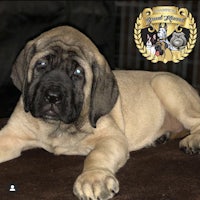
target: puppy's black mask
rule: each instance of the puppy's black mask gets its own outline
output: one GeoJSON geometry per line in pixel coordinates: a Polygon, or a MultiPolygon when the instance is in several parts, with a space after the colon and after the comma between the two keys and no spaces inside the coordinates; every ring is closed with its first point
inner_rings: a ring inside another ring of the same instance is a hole
{"type": "Polygon", "coordinates": [[[37,60],[34,67],[33,72],[32,79],[31,83],[27,84],[24,97],[25,109],[28,113],[29,110],[33,116],[41,118],[45,120],[51,120],[62,121],[68,124],[73,122],[77,120],[80,114],[82,107],[84,99],[84,94],[83,89],[85,81],[85,77],[84,70],[78,61],[77,57],[78,58],[77,54],[71,51],[65,52],[61,49],[57,50],[53,53],[48,55],[37,60]]]}

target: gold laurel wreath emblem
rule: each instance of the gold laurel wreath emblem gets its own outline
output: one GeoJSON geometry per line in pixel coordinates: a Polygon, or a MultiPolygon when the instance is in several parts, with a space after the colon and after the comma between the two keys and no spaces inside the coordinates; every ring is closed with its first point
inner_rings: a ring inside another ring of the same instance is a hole
{"type": "MultiPolygon", "coordinates": [[[[172,60],[170,60],[176,63],[177,63],[184,59],[186,57],[187,57],[194,47],[197,39],[197,30],[195,21],[190,12],[188,16],[192,23],[190,25],[190,35],[187,44],[183,49],[179,51],[179,55],[173,55],[172,60]]],[[[151,60],[151,62],[155,63],[159,61],[158,56],[150,54],[152,53],[148,51],[142,40],[141,31],[141,30],[139,27],[139,21],[141,20],[142,16],[141,12],[140,14],[136,21],[134,31],[134,37],[136,45],[136,46],[141,54],[142,53],[143,56],[147,58],[147,60],[151,60]]],[[[164,63],[168,62],[165,59],[164,63]]]]}

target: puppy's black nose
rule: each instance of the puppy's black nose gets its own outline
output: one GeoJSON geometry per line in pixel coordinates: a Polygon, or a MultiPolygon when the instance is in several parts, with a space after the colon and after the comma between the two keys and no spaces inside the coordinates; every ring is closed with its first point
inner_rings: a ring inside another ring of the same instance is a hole
{"type": "Polygon", "coordinates": [[[53,87],[51,88],[46,90],[44,98],[46,102],[53,104],[57,104],[61,103],[62,98],[62,94],[59,88],[55,87],[53,87]]]}

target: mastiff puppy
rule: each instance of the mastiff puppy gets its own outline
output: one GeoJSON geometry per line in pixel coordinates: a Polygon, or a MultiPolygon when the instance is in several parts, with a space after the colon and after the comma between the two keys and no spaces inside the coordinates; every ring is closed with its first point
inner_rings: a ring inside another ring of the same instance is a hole
{"type": "Polygon", "coordinates": [[[180,147],[190,154],[198,153],[200,149],[200,99],[196,91],[185,81],[175,75],[163,72],[125,71],[111,71],[106,60],[89,38],[74,28],[67,26],[61,26],[46,32],[28,43],[19,55],[13,67],[11,76],[15,85],[22,93],[19,101],[7,124],[0,132],[0,162],[4,162],[19,156],[23,150],[39,147],[58,155],[62,154],[69,155],[86,155],[82,172],[75,182],[73,192],[79,199],[88,200],[106,200],[112,198],[119,190],[119,184],[115,176],[116,171],[125,164],[129,156],[129,152],[151,145],[166,132],[177,133],[184,129],[190,130],[190,135],[180,142],[180,147]]]}

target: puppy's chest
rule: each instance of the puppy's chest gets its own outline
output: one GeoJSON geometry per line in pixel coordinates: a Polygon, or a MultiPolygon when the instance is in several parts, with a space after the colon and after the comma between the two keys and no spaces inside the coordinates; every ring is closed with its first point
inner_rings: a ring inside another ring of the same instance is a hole
{"type": "Polygon", "coordinates": [[[48,143],[50,144],[51,152],[57,155],[63,154],[68,155],[87,155],[92,149],[92,147],[88,145],[85,141],[85,138],[88,137],[88,133],[81,131],[78,130],[72,127],[65,130],[66,129],[60,129],[52,133],[48,136],[48,143]]]}

